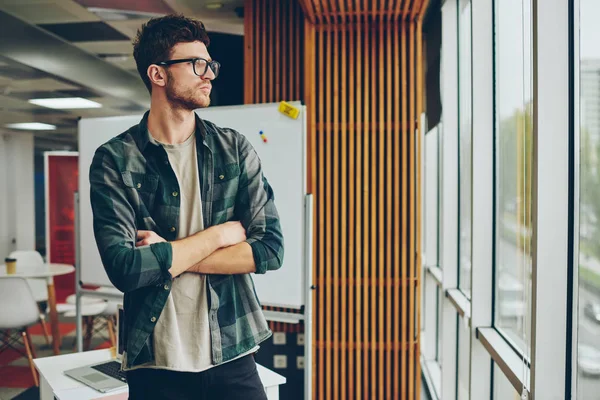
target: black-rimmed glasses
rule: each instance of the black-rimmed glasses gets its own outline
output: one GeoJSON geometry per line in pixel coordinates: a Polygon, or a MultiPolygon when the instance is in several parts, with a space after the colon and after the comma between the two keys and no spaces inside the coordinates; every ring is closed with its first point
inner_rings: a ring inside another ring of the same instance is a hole
{"type": "Polygon", "coordinates": [[[217,78],[219,74],[220,68],[220,63],[216,61],[212,60],[210,61],[203,58],[190,58],[188,59],[182,59],[170,60],[156,63],[157,65],[164,66],[169,66],[175,64],[188,62],[192,64],[195,75],[202,77],[204,77],[208,71],[209,67],[213,73],[215,78],[217,78]]]}

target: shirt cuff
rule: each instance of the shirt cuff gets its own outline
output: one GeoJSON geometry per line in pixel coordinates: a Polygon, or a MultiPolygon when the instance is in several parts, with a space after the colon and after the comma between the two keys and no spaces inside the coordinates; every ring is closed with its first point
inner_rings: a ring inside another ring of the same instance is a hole
{"type": "Polygon", "coordinates": [[[166,280],[172,281],[172,276],[169,270],[172,264],[172,247],[171,243],[167,242],[161,242],[159,243],[155,243],[150,245],[151,250],[155,256],[161,269],[163,276],[166,280]]]}

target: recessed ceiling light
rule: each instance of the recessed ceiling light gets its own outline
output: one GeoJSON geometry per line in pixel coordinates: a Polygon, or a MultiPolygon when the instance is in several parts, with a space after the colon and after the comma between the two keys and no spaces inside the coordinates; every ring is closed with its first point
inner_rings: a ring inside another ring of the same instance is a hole
{"type": "Polygon", "coordinates": [[[208,9],[214,10],[219,9],[223,7],[223,3],[217,2],[211,2],[213,3],[208,3],[204,6],[208,9]]]}
{"type": "Polygon", "coordinates": [[[34,122],[30,122],[28,123],[18,123],[6,124],[6,127],[14,129],[25,130],[55,130],[56,126],[54,125],[42,123],[34,122]]]}
{"type": "Polygon", "coordinates": [[[98,56],[104,60],[108,62],[119,63],[121,62],[125,62],[129,60],[130,56],[126,54],[102,54],[98,56]]]}
{"type": "Polygon", "coordinates": [[[30,99],[29,103],[45,107],[56,109],[80,109],[101,108],[102,106],[101,104],[90,100],[79,97],[75,97],[73,98],[58,98],[36,99],[30,99]]]}
{"type": "Polygon", "coordinates": [[[149,19],[155,17],[161,16],[162,14],[146,12],[113,9],[97,7],[87,7],[88,11],[92,12],[101,19],[105,21],[117,21],[145,19],[149,19]]]}

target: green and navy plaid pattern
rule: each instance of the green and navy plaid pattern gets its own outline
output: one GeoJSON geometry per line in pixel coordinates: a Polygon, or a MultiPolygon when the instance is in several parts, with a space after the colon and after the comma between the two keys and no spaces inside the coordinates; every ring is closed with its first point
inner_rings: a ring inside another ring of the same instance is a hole
{"type": "MultiPolygon", "coordinates": [[[[170,292],[172,278],[169,272],[172,260],[172,248],[170,242],[136,248],[136,231],[149,229],[169,241],[174,241],[177,237],[180,206],[179,185],[164,148],[149,141],[146,113],[140,123],[99,147],[94,156],[90,169],[91,199],[95,237],[104,267],[110,280],[124,295],[127,367],[138,365],[153,361],[153,330],[170,292]]],[[[196,138],[203,216],[205,228],[232,220],[241,221],[247,233],[247,241],[252,249],[257,275],[278,269],[282,264],[284,254],[282,233],[271,187],[263,174],[258,155],[245,137],[234,130],[222,128],[196,117],[196,138]]],[[[271,335],[258,300],[251,274],[233,275],[207,275],[209,298],[209,320],[211,331],[213,364],[217,365],[251,349],[271,335]]]]}

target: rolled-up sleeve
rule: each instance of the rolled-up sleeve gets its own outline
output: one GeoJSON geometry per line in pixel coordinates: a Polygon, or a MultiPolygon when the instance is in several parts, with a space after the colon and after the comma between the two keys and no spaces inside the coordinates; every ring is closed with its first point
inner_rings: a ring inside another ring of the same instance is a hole
{"type": "Polygon", "coordinates": [[[262,172],[261,163],[257,153],[249,142],[243,135],[239,135],[240,141],[239,149],[240,155],[240,177],[238,191],[236,198],[236,213],[240,218],[242,224],[246,230],[247,238],[246,242],[250,244],[256,268],[255,274],[263,274],[271,270],[276,270],[280,268],[283,262],[284,252],[284,241],[278,213],[274,201],[274,192],[262,172]]]}
{"type": "Polygon", "coordinates": [[[90,181],[90,197],[93,215],[93,226],[95,238],[104,267],[110,280],[114,286],[123,292],[129,292],[143,287],[160,284],[166,281],[173,280],[169,271],[172,261],[172,248],[170,243],[164,242],[142,247],[135,247],[137,233],[135,209],[127,195],[130,188],[126,187],[115,165],[113,157],[104,147],[100,147],[95,154],[90,169],[89,177],[90,181]]]}

